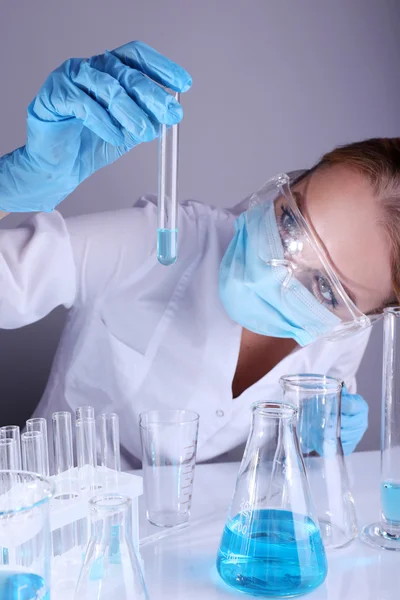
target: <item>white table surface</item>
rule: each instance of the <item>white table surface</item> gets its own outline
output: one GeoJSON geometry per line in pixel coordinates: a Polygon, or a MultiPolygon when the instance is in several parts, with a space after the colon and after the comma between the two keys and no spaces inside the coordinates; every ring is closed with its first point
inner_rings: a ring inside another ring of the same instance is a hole
{"type": "MultiPolygon", "coordinates": [[[[215,565],[215,560],[225,520],[226,511],[233,492],[239,466],[238,462],[208,465],[196,465],[192,514],[189,526],[179,530],[166,530],[154,527],[147,522],[145,515],[144,499],[141,499],[140,520],[141,553],[145,567],[145,575],[151,600],[211,600],[235,598],[246,598],[246,596],[227,586],[218,576],[215,565]]],[[[400,600],[400,553],[374,549],[356,540],[346,549],[328,551],[329,573],[323,586],[307,596],[311,600],[400,600]]],[[[380,508],[380,452],[354,453],[347,459],[360,527],[379,520],[380,508]]]]}

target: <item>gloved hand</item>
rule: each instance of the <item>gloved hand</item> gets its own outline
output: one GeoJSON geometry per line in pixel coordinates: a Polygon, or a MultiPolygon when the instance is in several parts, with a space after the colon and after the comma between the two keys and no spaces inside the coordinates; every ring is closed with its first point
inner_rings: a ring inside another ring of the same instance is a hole
{"type": "MultiPolygon", "coordinates": [[[[327,455],[335,442],[336,434],[336,407],[323,406],[313,398],[303,402],[300,410],[298,430],[302,452],[306,454],[314,451],[321,455],[327,455]]],[[[362,438],[368,426],[368,404],[359,394],[349,394],[345,385],[342,391],[341,422],[341,438],[344,454],[348,455],[352,453],[362,438]]]]}
{"type": "Polygon", "coordinates": [[[152,140],[157,136],[160,124],[174,125],[181,120],[183,112],[179,103],[157,83],[179,92],[187,91],[191,85],[190,75],[180,66],[172,62],[142,42],[131,42],[113,51],[87,59],[69,59],[50,75],[33,101],[28,108],[26,145],[0,158],[0,210],[10,212],[50,211],[85,179],[97,170],[111,163],[139,143],[152,140]]]}
{"type": "Polygon", "coordinates": [[[358,394],[349,394],[345,386],[342,391],[341,422],[341,437],[344,454],[347,455],[351,454],[361,440],[368,427],[368,403],[358,394]]]}

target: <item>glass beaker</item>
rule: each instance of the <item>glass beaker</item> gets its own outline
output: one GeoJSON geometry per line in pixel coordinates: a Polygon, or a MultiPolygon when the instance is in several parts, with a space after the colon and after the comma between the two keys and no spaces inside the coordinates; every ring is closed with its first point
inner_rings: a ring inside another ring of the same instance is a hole
{"type": "Polygon", "coordinates": [[[361,539],[368,544],[385,549],[400,550],[400,307],[391,307],[384,310],[383,341],[383,371],[382,394],[381,431],[381,484],[380,488],[381,502],[381,517],[379,522],[368,525],[362,530],[361,539]]]}
{"type": "Polygon", "coordinates": [[[235,492],[230,507],[217,558],[217,570],[225,582],[239,590],[256,596],[273,597],[294,597],[310,592],[323,583],[327,573],[327,561],[300,451],[296,431],[297,407],[286,403],[257,402],[253,405],[252,425],[237,479],[235,492]]]}
{"type": "Polygon", "coordinates": [[[140,414],[140,431],[142,447],[142,459],[145,496],[148,520],[154,525],[164,527],[171,527],[186,523],[190,516],[197,446],[199,423],[199,415],[191,410],[151,410],[140,414]]]}
{"type": "Polygon", "coordinates": [[[0,599],[5,600],[34,599],[39,598],[45,600],[50,600],[51,536],[50,532],[49,501],[53,493],[53,484],[48,480],[38,475],[31,473],[19,471],[0,471],[0,599]]]}
{"type": "Polygon", "coordinates": [[[89,502],[90,513],[91,535],[75,593],[75,600],[148,600],[148,596],[146,586],[132,540],[132,502],[130,498],[124,496],[112,494],[104,494],[93,497],[89,502]]]}
{"type": "Polygon", "coordinates": [[[298,408],[298,433],[300,446],[305,464],[308,480],[319,520],[322,538],[326,548],[342,548],[358,537],[358,528],[354,500],[352,494],[340,436],[341,428],[341,396],[343,384],[339,379],[323,375],[313,374],[284,375],[280,380],[283,391],[283,401],[295,404],[298,408]]]}

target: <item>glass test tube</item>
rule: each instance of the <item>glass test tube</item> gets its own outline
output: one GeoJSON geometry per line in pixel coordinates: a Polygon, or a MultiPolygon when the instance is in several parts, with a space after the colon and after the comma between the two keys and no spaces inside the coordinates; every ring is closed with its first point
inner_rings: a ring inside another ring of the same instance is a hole
{"type": "Polygon", "coordinates": [[[384,322],[384,339],[382,404],[381,477],[381,529],[391,536],[397,538],[400,551],[400,366],[399,362],[400,356],[400,308],[390,308],[385,311],[384,322]]]}
{"type": "Polygon", "coordinates": [[[76,421],[76,438],[77,460],[79,475],[81,489],[95,489],[100,486],[97,485],[97,463],[96,440],[96,424],[94,418],[84,418],[76,421]]]}
{"type": "Polygon", "coordinates": [[[119,416],[115,413],[105,413],[100,416],[100,432],[101,454],[101,461],[102,467],[119,472],[121,470],[120,451],[119,416]]]}
{"type": "Polygon", "coordinates": [[[60,411],[52,414],[53,438],[54,460],[54,472],[57,475],[70,471],[74,468],[73,443],[72,426],[72,418],[70,412],[60,411]]]}
{"type": "MultiPolygon", "coordinates": [[[[179,124],[168,127],[162,123],[160,128],[159,141],[158,182],[158,219],[157,242],[157,251],[158,261],[163,265],[167,266],[171,265],[176,261],[177,257],[178,219],[178,198],[177,194],[178,176],[179,124]]],[[[179,93],[175,93],[174,96],[179,103],[179,93]]]]}
{"type": "Polygon", "coordinates": [[[93,419],[95,418],[95,414],[94,407],[90,406],[81,406],[76,409],[76,411],[75,416],[77,421],[83,419],[87,418],[89,419],[93,419]]]}
{"type": "Polygon", "coordinates": [[[67,500],[78,496],[78,492],[77,480],[74,468],[73,439],[72,430],[72,417],[70,412],[64,411],[60,411],[52,414],[53,439],[54,459],[54,473],[58,476],[56,488],[56,498],[62,500],[67,500]]]}
{"type": "Polygon", "coordinates": [[[15,439],[11,438],[0,439],[0,470],[19,470],[18,461],[19,459],[17,449],[17,444],[15,439]]]}
{"type": "Polygon", "coordinates": [[[27,431],[21,435],[22,462],[23,470],[32,472],[43,476],[46,468],[45,463],[44,442],[43,433],[38,431],[27,431]]]}
{"type": "Polygon", "coordinates": [[[371,545],[385,549],[400,550],[400,307],[393,307],[385,309],[384,313],[382,402],[381,439],[381,521],[365,527],[361,536],[362,540],[371,545]]]}
{"type": "Polygon", "coordinates": [[[18,470],[22,468],[21,450],[20,427],[15,425],[8,426],[2,426],[0,429],[0,439],[4,439],[8,438],[15,439],[16,443],[17,451],[18,470]]]}
{"type": "Polygon", "coordinates": [[[48,436],[47,424],[47,420],[44,418],[32,418],[26,421],[26,427],[27,431],[38,431],[43,434],[44,448],[45,474],[44,472],[45,477],[50,475],[49,463],[48,436]]]}

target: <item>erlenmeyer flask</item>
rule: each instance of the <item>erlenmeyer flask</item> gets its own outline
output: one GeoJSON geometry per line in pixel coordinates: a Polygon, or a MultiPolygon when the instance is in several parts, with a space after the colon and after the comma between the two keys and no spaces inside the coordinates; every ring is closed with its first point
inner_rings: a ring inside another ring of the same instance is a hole
{"type": "Polygon", "coordinates": [[[124,496],[104,494],[93,497],[90,501],[91,536],[75,593],[75,600],[149,600],[145,583],[132,541],[132,512],[131,499],[124,496]]]}
{"type": "Polygon", "coordinates": [[[239,590],[256,596],[273,597],[295,597],[314,590],[324,581],[327,573],[327,563],[318,523],[314,510],[296,433],[297,407],[288,404],[258,402],[253,405],[252,426],[237,479],[235,492],[230,507],[217,559],[217,567],[220,575],[225,582],[239,590]]]}
{"type": "Polygon", "coordinates": [[[340,426],[342,382],[334,377],[313,374],[285,375],[280,380],[283,391],[283,400],[298,406],[298,424],[297,428],[300,445],[311,491],[319,520],[322,538],[326,548],[343,548],[358,536],[358,528],[354,501],[350,486],[340,435],[340,426]]]}

